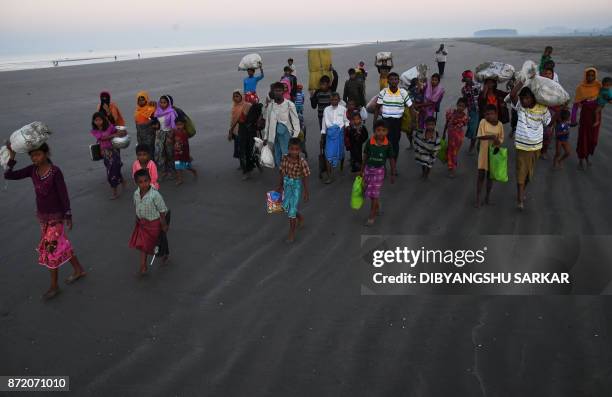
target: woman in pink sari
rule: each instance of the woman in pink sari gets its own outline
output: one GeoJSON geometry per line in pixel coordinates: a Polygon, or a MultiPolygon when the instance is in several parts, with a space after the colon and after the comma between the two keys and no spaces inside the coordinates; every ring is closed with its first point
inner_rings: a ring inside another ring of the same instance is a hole
{"type": "Polygon", "coordinates": [[[425,126],[425,120],[429,117],[434,117],[439,110],[439,107],[444,95],[444,89],[440,83],[440,74],[434,73],[426,85],[424,95],[424,103],[419,108],[419,129],[423,130],[425,126]]]}

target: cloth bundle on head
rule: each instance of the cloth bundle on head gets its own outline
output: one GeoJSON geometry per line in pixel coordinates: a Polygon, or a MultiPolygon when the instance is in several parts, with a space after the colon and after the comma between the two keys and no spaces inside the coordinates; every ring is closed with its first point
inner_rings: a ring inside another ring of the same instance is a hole
{"type": "Polygon", "coordinates": [[[150,121],[151,116],[155,113],[156,109],[154,105],[150,104],[150,100],[149,95],[146,91],[141,91],[137,93],[136,98],[137,103],[136,108],[134,113],[134,117],[136,124],[144,124],[150,121]],[[145,102],[146,102],[144,106],[140,106],[138,103],[140,97],[144,98],[145,102]]]}
{"type": "Polygon", "coordinates": [[[588,67],[584,72],[583,81],[577,86],[574,101],[576,103],[581,102],[585,100],[593,100],[597,98],[599,94],[602,84],[597,78],[598,74],[597,69],[593,67],[588,67]],[[593,82],[589,83],[587,81],[587,73],[591,71],[595,72],[595,78],[593,82]]]}

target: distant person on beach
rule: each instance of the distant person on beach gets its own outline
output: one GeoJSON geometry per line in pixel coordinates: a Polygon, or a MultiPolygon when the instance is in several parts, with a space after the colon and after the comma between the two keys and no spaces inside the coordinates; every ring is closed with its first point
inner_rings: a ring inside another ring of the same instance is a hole
{"type": "Polygon", "coordinates": [[[313,109],[317,109],[317,113],[319,122],[319,127],[321,130],[322,126],[323,114],[326,107],[330,105],[331,101],[331,96],[332,92],[331,85],[331,79],[325,75],[320,78],[319,83],[319,88],[313,92],[310,98],[311,106],[313,109]]]}
{"type": "Polygon", "coordinates": [[[190,153],[189,136],[185,128],[187,120],[181,117],[178,117],[175,122],[176,127],[173,132],[174,138],[174,155],[176,175],[176,185],[178,186],[183,183],[183,175],[184,171],[189,171],[197,179],[197,171],[193,168],[192,163],[193,159],[190,153]]]}
{"type": "Polygon", "coordinates": [[[150,148],[145,144],[138,144],[135,149],[136,155],[136,159],[132,165],[132,178],[138,170],[145,169],[148,171],[150,178],[151,184],[155,189],[159,190],[160,186],[158,182],[158,174],[157,167],[155,163],[150,156],[150,148]]]}
{"type": "Polygon", "coordinates": [[[517,110],[518,116],[518,120],[515,138],[516,160],[517,194],[517,206],[519,210],[523,210],[526,197],[526,190],[527,186],[533,179],[536,165],[542,146],[544,129],[551,121],[551,116],[547,107],[536,102],[535,96],[529,87],[524,87],[522,81],[517,82],[510,93],[510,97],[513,107],[517,110]]]}
{"type": "Polygon", "coordinates": [[[118,131],[108,120],[102,112],[95,112],[92,117],[92,126],[91,135],[95,137],[100,147],[107,174],[107,180],[111,188],[112,194],[110,198],[112,200],[119,198],[118,189],[119,183],[125,187],[125,181],[123,178],[121,170],[123,164],[121,158],[119,149],[114,148],[112,144],[112,139],[116,137],[122,137],[127,135],[127,131],[118,131]]]}
{"type": "Polygon", "coordinates": [[[73,224],[69,196],[62,172],[57,166],[53,164],[49,156],[49,146],[45,143],[37,149],[32,150],[28,153],[33,164],[18,170],[14,170],[16,163],[15,158],[16,154],[8,142],[9,160],[3,177],[7,180],[16,180],[31,178],[33,183],[36,196],[37,217],[41,230],[41,238],[36,249],[38,253],[38,263],[48,268],[50,272],[51,283],[49,289],[43,294],[43,299],[48,300],[58,295],[60,291],[58,284],[58,269],[67,262],[71,263],[73,270],[71,275],[65,280],[66,284],[71,284],[87,275],[74,252],[71,244],[67,237],[64,226],[71,231],[73,224]]]}
{"type": "Polygon", "coordinates": [[[359,108],[360,108],[366,105],[365,92],[365,86],[364,81],[357,78],[357,74],[355,69],[352,68],[348,70],[349,79],[345,82],[342,99],[346,102],[352,99],[359,108]]]}
{"type": "Polygon", "coordinates": [[[244,78],[243,83],[243,90],[246,101],[250,103],[255,103],[259,102],[259,98],[257,94],[257,86],[258,82],[264,78],[264,73],[263,68],[264,67],[260,66],[260,74],[257,76],[255,76],[255,69],[251,68],[247,70],[247,77],[244,78]]]}
{"type": "Polygon", "coordinates": [[[346,108],[340,104],[340,95],[336,92],[332,92],[330,99],[330,105],[325,108],[323,118],[321,130],[321,140],[320,145],[321,149],[325,154],[326,162],[327,177],[323,183],[328,184],[332,182],[333,169],[343,165],[345,148],[344,143],[344,130],[348,127],[349,123],[346,114],[346,108]]]}
{"type": "Polygon", "coordinates": [[[555,132],[556,144],[554,162],[554,168],[557,169],[563,168],[563,163],[570,155],[571,151],[568,140],[569,140],[571,112],[567,109],[562,109],[560,112],[559,119],[555,125],[555,132]],[[560,153],[563,149],[563,155],[560,153]]]}
{"type": "Polygon", "coordinates": [[[111,102],[111,96],[109,92],[104,91],[99,94],[100,103],[97,107],[96,111],[104,114],[109,123],[115,126],[125,126],[126,124],[121,112],[118,106],[113,102],[111,102]]]}
{"type": "Polygon", "coordinates": [[[552,61],[553,46],[546,46],[542,55],[541,58],[539,65],[539,72],[541,73],[543,70],[546,62],[551,61],[552,61]]]}
{"type": "Polygon", "coordinates": [[[470,70],[465,70],[462,74],[462,81],[464,85],[461,90],[461,95],[466,100],[468,116],[469,119],[465,135],[470,141],[469,153],[472,153],[475,147],[476,141],[476,137],[479,124],[480,121],[478,104],[481,86],[474,81],[474,73],[470,70]]]}
{"type": "Polygon", "coordinates": [[[155,113],[156,103],[150,100],[147,91],[139,91],[136,96],[137,101],[134,113],[134,119],[136,127],[137,137],[137,143],[147,145],[151,151],[150,154],[152,159],[154,157],[155,139],[155,132],[151,127],[151,119],[155,113]]]}
{"type": "Polygon", "coordinates": [[[593,67],[585,68],[583,80],[576,89],[571,118],[572,126],[577,126],[576,120],[579,112],[580,116],[577,145],[576,149],[579,161],[579,170],[585,170],[585,161],[588,166],[592,166],[589,157],[593,155],[598,142],[600,127],[597,123],[597,117],[598,99],[603,84],[597,78],[597,70],[593,67]]]}
{"type": "Polygon", "coordinates": [[[289,67],[291,71],[290,73],[294,76],[296,75],[296,66],[295,66],[293,58],[289,58],[287,61],[287,67],[289,67]]]}
{"type": "Polygon", "coordinates": [[[487,205],[491,204],[490,198],[493,182],[489,175],[489,148],[491,144],[495,146],[496,150],[500,147],[504,139],[504,131],[503,124],[498,119],[497,108],[494,104],[490,104],[485,107],[484,111],[485,117],[480,121],[477,134],[477,140],[479,141],[478,160],[478,168],[477,183],[475,207],[478,208],[482,205],[481,198],[482,189],[486,178],[486,191],[484,203],[487,205]]]}
{"type": "Polygon", "coordinates": [[[605,77],[602,81],[602,87],[599,94],[597,101],[598,105],[596,115],[596,120],[593,126],[598,127],[601,123],[601,114],[605,106],[612,103],[612,77],[605,77]]]}
{"type": "Polygon", "coordinates": [[[458,154],[463,142],[465,132],[463,131],[468,124],[469,118],[466,112],[467,104],[466,100],[461,96],[456,103],[456,107],[448,109],[446,113],[446,121],[443,134],[443,140],[448,136],[447,157],[447,164],[450,178],[455,178],[455,171],[458,165],[458,154]]]}
{"type": "MultiPolygon", "coordinates": [[[[135,172],[134,179],[138,187],[134,193],[133,199],[136,215],[136,223],[129,242],[129,247],[140,251],[139,266],[139,276],[143,276],[147,274],[147,256],[156,254],[155,249],[159,244],[161,232],[168,233],[168,226],[166,216],[168,210],[163,198],[159,192],[151,186],[151,179],[146,169],[142,169],[135,172]]],[[[167,263],[167,256],[164,256],[164,263],[167,263]]]]}
{"type": "Polygon", "coordinates": [[[437,62],[438,68],[438,73],[441,79],[444,75],[445,69],[445,65],[447,61],[447,56],[448,54],[445,48],[445,44],[440,44],[440,46],[436,52],[435,55],[435,61],[437,62]]]}
{"type": "Polygon", "coordinates": [[[264,145],[271,144],[273,148],[276,167],[280,166],[281,160],[283,155],[287,154],[289,140],[294,137],[298,137],[300,130],[300,125],[299,120],[295,106],[292,102],[284,99],[283,95],[285,86],[281,82],[277,82],[272,85],[272,100],[268,106],[266,117],[267,117],[263,134],[264,145]]]}
{"type": "Polygon", "coordinates": [[[310,174],[310,170],[307,161],[301,157],[301,143],[299,139],[294,137],[289,140],[287,153],[283,154],[281,162],[279,167],[280,171],[280,179],[277,191],[283,194],[283,201],[282,205],[289,218],[289,233],[286,241],[290,243],[294,242],[297,228],[301,228],[304,222],[304,217],[299,211],[299,203],[302,198],[306,203],[309,199],[308,178],[310,174]]]}
{"type": "Polygon", "coordinates": [[[418,130],[414,137],[415,151],[415,160],[421,167],[422,172],[421,177],[424,181],[427,181],[431,170],[437,157],[437,154],[440,149],[441,139],[436,128],[436,119],[433,117],[428,117],[425,121],[425,130],[418,130]]]}
{"type": "Polygon", "coordinates": [[[388,75],[388,87],[381,90],[378,96],[374,113],[374,121],[375,123],[380,115],[387,126],[385,135],[390,142],[393,149],[393,155],[396,162],[399,152],[399,142],[401,135],[401,120],[406,107],[412,107],[412,102],[410,97],[405,89],[399,87],[399,75],[393,72],[388,75]]]}
{"type": "Polygon", "coordinates": [[[163,152],[163,156],[161,171],[161,181],[168,177],[173,177],[176,175],[176,171],[174,167],[174,141],[173,130],[176,128],[175,121],[178,116],[177,113],[173,107],[171,95],[162,95],[158,101],[156,110],[154,116],[158,121],[162,132],[160,135],[164,135],[165,149],[163,152]]]}
{"type": "Polygon", "coordinates": [[[396,167],[395,154],[387,136],[388,129],[386,123],[382,120],[378,120],[374,122],[373,135],[366,143],[364,149],[362,166],[360,174],[364,180],[365,190],[364,197],[371,200],[369,216],[364,226],[370,226],[374,224],[376,218],[380,212],[380,196],[386,173],[385,167],[388,160],[391,168],[389,176],[392,185],[395,181],[396,167]]]}

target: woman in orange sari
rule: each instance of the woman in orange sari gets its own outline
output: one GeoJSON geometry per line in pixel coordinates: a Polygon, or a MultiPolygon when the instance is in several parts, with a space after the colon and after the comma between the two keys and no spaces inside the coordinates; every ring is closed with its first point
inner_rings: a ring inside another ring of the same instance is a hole
{"type": "Polygon", "coordinates": [[[145,91],[138,92],[136,97],[137,101],[136,108],[134,114],[134,118],[136,126],[137,136],[137,141],[139,145],[147,145],[152,158],[154,158],[155,138],[155,132],[151,126],[151,118],[155,112],[156,108],[156,103],[150,100],[148,93],[145,91]]]}
{"type": "Polygon", "coordinates": [[[579,130],[576,150],[579,160],[579,169],[584,170],[584,161],[588,166],[592,165],[588,157],[593,155],[598,142],[600,125],[595,126],[597,107],[597,100],[602,84],[597,78],[597,70],[592,67],[585,69],[583,80],[577,87],[572,110],[571,121],[572,126],[578,125],[576,122],[578,111],[580,111],[579,130]]]}

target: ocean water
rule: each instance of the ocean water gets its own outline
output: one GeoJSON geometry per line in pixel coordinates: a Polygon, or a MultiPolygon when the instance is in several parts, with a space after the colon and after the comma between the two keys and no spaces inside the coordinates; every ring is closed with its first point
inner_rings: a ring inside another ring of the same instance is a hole
{"type": "Polygon", "coordinates": [[[284,46],[296,48],[330,48],[354,46],[365,43],[341,43],[307,44],[265,43],[267,44],[247,45],[243,44],[216,46],[194,47],[158,48],[139,50],[126,50],[90,51],[84,52],[22,55],[0,55],[0,72],[7,71],[61,67],[76,65],[122,61],[152,58],[181,55],[226,50],[237,50],[253,48],[261,48],[279,46],[284,46]]]}

